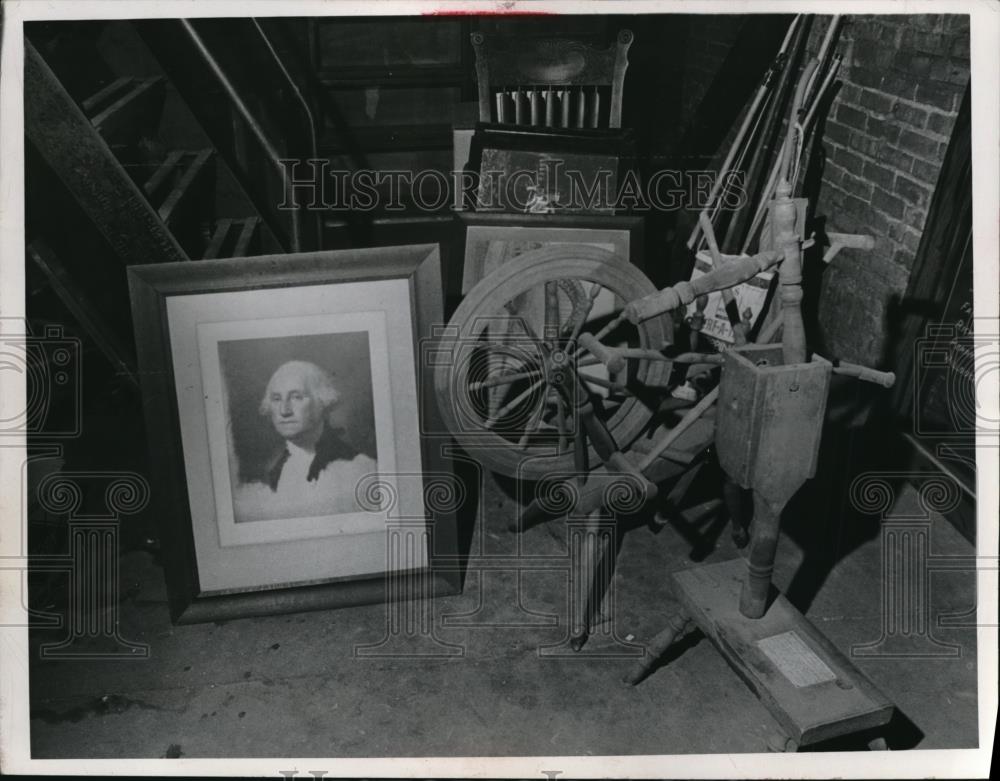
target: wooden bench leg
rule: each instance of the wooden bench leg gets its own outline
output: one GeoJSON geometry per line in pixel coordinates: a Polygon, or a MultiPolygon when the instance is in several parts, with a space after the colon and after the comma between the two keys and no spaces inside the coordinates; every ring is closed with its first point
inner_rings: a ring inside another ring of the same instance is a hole
{"type": "Polygon", "coordinates": [[[800,747],[798,742],[794,738],[779,734],[772,733],[766,740],[767,750],[772,753],[797,753],[800,747]]]}
{"type": "Polygon", "coordinates": [[[634,685],[644,678],[649,669],[658,661],[674,642],[682,637],[695,626],[690,617],[683,610],[669,617],[667,627],[654,637],[646,649],[646,653],[623,678],[623,682],[629,685],[634,685]]]}

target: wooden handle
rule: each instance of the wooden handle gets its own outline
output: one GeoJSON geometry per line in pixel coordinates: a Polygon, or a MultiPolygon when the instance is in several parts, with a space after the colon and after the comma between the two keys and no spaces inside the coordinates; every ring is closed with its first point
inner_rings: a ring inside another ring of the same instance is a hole
{"type": "Polygon", "coordinates": [[[857,249],[868,251],[874,249],[875,243],[874,237],[870,235],[858,234],[848,234],[829,232],[827,234],[830,244],[823,256],[823,261],[828,264],[841,250],[846,248],[857,249]]]}
{"type": "Polygon", "coordinates": [[[884,372],[859,365],[846,362],[841,362],[832,369],[835,374],[854,377],[863,381],[870,382],[886,388],[891,388],[894,384],[896,375],[892,372],[884,372]]]}

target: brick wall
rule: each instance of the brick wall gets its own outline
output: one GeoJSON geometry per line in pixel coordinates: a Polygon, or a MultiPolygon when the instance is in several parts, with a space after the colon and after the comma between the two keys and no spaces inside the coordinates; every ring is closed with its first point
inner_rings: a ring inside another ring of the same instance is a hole
{"type": "MultiPolygon", "coordinates": [[[[877,246],[871,252],[844,250],[823,274],[818,301],[818,331],[809,336],[828,353],[844,359],[886,366],[897,346],[889,343],[891,302],[904,294],[923,229],[927,210],[959,106],[969,80],[969,17],[954,15],[844,16],[834,50],[845,55],[838,76],[841,86],[820,129],[825,159],[815,212],[826,217],[828,230],[874,234],[877,246]]],[[[690,21],[678,118],[682,126],[693,119],[707,91],[733,47],[746,17],[701,15],[690,21]]],[[[816,16],[813,20],[808,48],[815,53],[830,18],[816,16]]],[[[718,161],[728,145],[724,142],[716,157],[718,161]]]]}
{"type": "Polygon", "coordinates": [[[904,16],[851,16],[844,19],[837,49],[845,55],[839,78],[843,82],[823,127],[822,145],[826,156],[816,213],[827,216],[827,229],[874,234],[877,246],[870,252],[844,250],[824,273],[819,300],[819,337],[825,348],[838,357],[873,364],[888,362],[898,345],[889,344],[891,302],[905,291],[949,138],[969,77],[969,28],[967,15],[912,15],[904,16]]]}

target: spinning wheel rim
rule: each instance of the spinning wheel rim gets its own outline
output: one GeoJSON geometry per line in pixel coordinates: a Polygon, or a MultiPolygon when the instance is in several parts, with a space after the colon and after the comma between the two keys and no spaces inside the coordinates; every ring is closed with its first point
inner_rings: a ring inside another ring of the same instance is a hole
{"type": "MultiPolygon", "coordinates": [[[[470,354],[483,346],[478,341],[501,305],[528,291],[544,289],[546,281],[572,280],[599,285],[623,302],[655,292],[656,288],[641,271],[612,253],[597,247],[582,245],[560,245],[531,251],[505,264],[477,283],[456,310],[439,345],[440,354],[451,357],[435,366],[434,385],[445,424],[468,454],[496,472],[521,479],[537,480],[556,471],[569,472],[575,468],[572,448],[562,451],[555,447],[533,446],[517,447],[509,440],[482,425],[481,415],[470,415],[462,403],[468,401],[470,354]]],[[[605,422],[619,447],[624,448],[640,435],[655,412],[633,395],[625,399],[605,422]]],[[[642,345],[659,349],[668,343],[668,317],[652,318],[634,329],[642,345]]],[[[640,382],[659,383],[668,368],[662,361],[637,361],[636,377],[640,382]]],[[[600,463],[592,444],[588,441],[588,465],[600,463]]],[[[540,374],[543,360],[540,348],[536,346],[540,374]]],[[[523,344],[533,345],[527,334],[523,344]]]]}

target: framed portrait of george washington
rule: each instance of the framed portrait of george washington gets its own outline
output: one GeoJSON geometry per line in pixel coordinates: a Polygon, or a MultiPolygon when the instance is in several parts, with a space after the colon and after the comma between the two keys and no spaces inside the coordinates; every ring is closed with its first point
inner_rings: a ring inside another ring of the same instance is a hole
{"type": "Polygon", "coordinates": [[[417,245],[130,267],[129,282],[148,438],[172,618],[181,622],[373,602],[385,598],[388,578],[415,579],[438,594],[456,591],[459,574],[454,570],[456,505],[440,498],[461,495],[440,444],[422,433],[439,429],[431,386],[419,359],[442,316],[441,272],[437,245],[417,245]]]}

